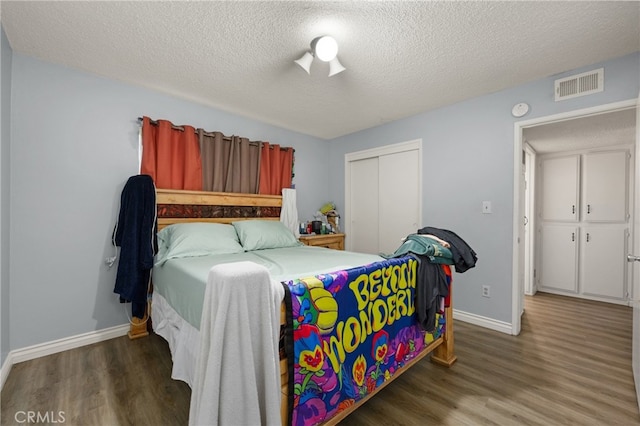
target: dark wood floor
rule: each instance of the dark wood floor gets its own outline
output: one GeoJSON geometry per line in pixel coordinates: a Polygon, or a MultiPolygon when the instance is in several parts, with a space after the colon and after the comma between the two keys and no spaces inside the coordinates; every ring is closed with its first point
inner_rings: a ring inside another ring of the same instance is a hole
{"type": "MultiPolygon", "coordinates": [[[[432,364],[426,358],[399,378],[341,424],[350,425],[640,425],[640,420],[631,368],[631,308],[540,293],[525,300],[522,334],[516,337],[459,322],[455,324],[457,363],[449,369],[432,364]]],[[[156,335],[134,341],[124,337],[14,365],[1,394],[1,425],[23,424],[20,411],[38,411],[53,414],[63,411],[66,425],[186,425],[188,421],[190,390],[186,384],[170,379],[171,358],[166,343],[156,335]]]]}

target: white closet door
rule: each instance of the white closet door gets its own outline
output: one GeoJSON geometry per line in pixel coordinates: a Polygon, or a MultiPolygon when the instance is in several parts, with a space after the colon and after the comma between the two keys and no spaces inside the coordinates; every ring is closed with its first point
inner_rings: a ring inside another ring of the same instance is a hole
{"type": "Polygon", "coordinates": [[[583,227],[582,245],[582,276],[581,281],[582,293],[592,295],[623,299],[626,295],[626,276],[625,272],[627,267],[626,255],[627,251],[627,230],[626,225],[593,225],[583,227]]]}
{"type": "Polygon", "coordinates": [[[628,168],[628,151],[603,152],[597,152],[585,154],[584,159],[584,195],[583,220],[591,222],[601,222],[605,221],[626,222],[627,218],[628,168]]]}
{"type": "Polygon", "coordinates": [[[579,169],[579,155],[572,155],[564,157],[553,157],[542,160],[542,186],[541,190],[542,198],[542,219],[546,221],[576,221],[578,217],[579,169]]]}
{"type": "Polygon", "coordinates": [[[346,246],[348,250],[377,254],[381,253],[388,254],[393,253],[401,244],[401,239],[414,232],[421,226],[421,175],[422,140],[414,140],[346,154],[345,178],[346,210],[346,246]]]}
{"type": "Polygon", "coordinates": [[[416,233],[419,221],[419,157],[418,150],[412,150],[392,154],[379,156],[379,169],[380,173],[379,188],[380,198],[379,247],[381,253],[393,253],[401,244],[401,240],[411,233],[416,233]]]}
{"type": "Polygon", "coordinates": [[[541,278],[540,283],[541,287],[566,291],[574,293],[577,292],[577,267],[578,227],[571,225],[543,225],[541,237],[541,278]]]}
{"type": "Polygon", "coordinates": [[[379,188],[378,184],[379,168],[378,157],[364,159],[350,162],[351,185],[350,192],[350,215],[349,238],[351,243],[350,250],[357,252],[379,254],[379,188]]]}

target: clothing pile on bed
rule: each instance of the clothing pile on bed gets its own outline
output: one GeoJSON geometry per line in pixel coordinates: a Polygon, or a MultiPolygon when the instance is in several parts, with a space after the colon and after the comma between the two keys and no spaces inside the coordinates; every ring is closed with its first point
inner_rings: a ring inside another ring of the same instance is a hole
{"type": "Polygon", "coordinates": [[[440,265],[454,265],[456,272],[462,273],[475,266],[477,259],[477,254],[464,240],[452,231],[431,227],[425,227],[418,230],[416,234],[409,234],[403,243],[393,254],[384,256],[388,258],[402,257],[409,254],[419,260],[419,279],[416,291],[416,310],[419,322],[424,330],[432,331],[436,324],[436,312],[444,312],[444,307],[448,305],[449,288],[445,272],[440,265]]]}

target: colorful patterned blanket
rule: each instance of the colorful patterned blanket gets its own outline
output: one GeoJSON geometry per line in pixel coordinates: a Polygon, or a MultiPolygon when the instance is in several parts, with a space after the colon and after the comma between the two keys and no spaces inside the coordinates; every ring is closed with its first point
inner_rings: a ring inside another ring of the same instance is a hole
{"type": "Polygon", "coordinates": [[[426,335],[414,320],[414,296],[416,284],[417,260],[409,256],[382,261],[360,267],[285,282],[290,291],[293,347],[293,382],[292,425],[315,425],[327,420],[365,397],[386,381],[444,332],[444,315],[438,315],[436,330],[426,335]]]}

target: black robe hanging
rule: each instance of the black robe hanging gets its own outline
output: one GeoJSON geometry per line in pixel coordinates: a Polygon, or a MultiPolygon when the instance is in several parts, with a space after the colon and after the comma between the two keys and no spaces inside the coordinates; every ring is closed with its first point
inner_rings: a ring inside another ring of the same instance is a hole
{"type": "Polygon", "coordinates": [[[114,230],[113,243],[121,248],[114,292],[120,295],[120,302],[132,302],[132,315],[139,318],[143,318],[146,310],[147,293],[151,270],[153,266],[155,248],[156,210],[155,185],[150,175],[137,175],[129,178],[122,191],[120,210],[118,220],[114,230]]]}

